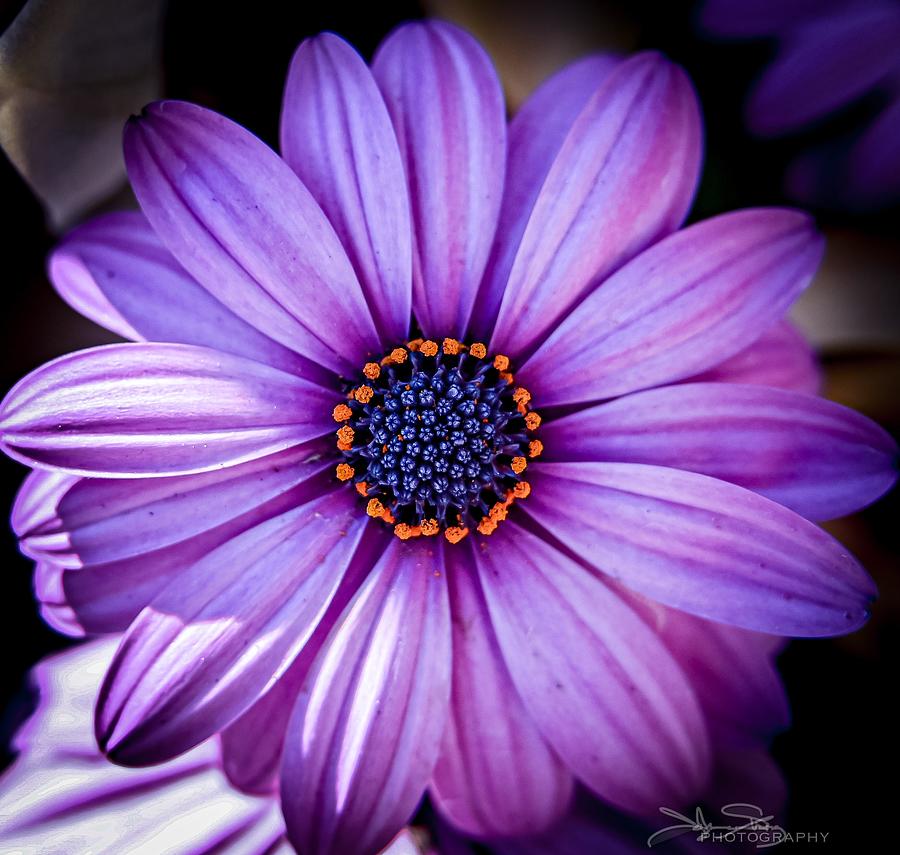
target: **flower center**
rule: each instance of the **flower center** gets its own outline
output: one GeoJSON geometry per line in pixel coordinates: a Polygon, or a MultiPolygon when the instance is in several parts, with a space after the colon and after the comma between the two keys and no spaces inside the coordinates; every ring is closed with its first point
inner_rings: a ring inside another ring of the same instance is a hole
{"type": "Polygon", "coordinates": [[[542,452],[542,443],[532,436],[540,424],[540,416],[530,408],[531,395],[525,388],[515,385],[508,358],[499,354],[488,360],[484,344],[466,345],[448,337],[440,344],[419,338],[395,349],[379,363],[371,362],[363,366],[363,383],[348,387],[347,402],[335,406],[332,417],[342,425],[337,432],[337,445],[344,458],[335,471],[340,481],[353,481],[358,492],[368,499],[367,513],[394,526],[394,533],[402,539],[435,535],[442,531],[449,542],[459,542],[473,528],[485,535],[491,534],[506,517],[513,500],[527,497],[531,487],[522,477],[528,461],[542,452]]]}

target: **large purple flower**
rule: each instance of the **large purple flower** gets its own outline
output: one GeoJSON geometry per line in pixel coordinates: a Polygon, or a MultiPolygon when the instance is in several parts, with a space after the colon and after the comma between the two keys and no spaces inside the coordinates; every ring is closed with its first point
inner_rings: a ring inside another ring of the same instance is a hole
{"type": "Polygon", "coordinates": [[[747,106],[747,123],[760,136],[776,136],[799,131],[868,96],[878,103],[873,119],[849,140],[833,142],[800,155],[789,168],[786,184],[793,197],[804,201],[835,202],[863,209],[896,201],[900,196],[900,87],[900,5],[893,0],[706,0],[701,18],[705,29],[718,35],[733,38],[772,37],[778,41],[778,54],[754,87],[747,106]]]}
{"type": "Polygon", "coordinates": [[[290,839],[301,853],[373,852],[391,840],[428,788],[439,808],[467,833],[498,835],[537,832],[565,812],[576,779],[615,806],[639,813],[692,798],[709,779],[709,728],[689,669],[643,612],[646,598],[697,618],[778,635],[825,635],[849,631],[864,622],[875,587],[854,559],[811,521],[846,514],[874,500],[894,482],[895,443],[866,418],[805,393],[816,383],[807,348],[781,318],[817,268],[822,242],[807,216],[790,210],[742,210],[680,230],[699,171],[701,126],[694,94],[682,71],[656,54],[582,60],[546,82],[507,127],[499,83],[487,57],[470,36],[445,23],[402,26],[379,47],[371,71],[344,41],[327,34],[301,44],[292,64],[284,100],[281,159],[247,131],[200,107],[171,101],[153,105],[125,131],[126,163],[144,214],[117,214],[78,228],[53,255],[49,269],[58,289],[79,311],[136,341],[63,356],[15,386],[0,410],[3,447],[36,468],[21,494],[13,522],[36,561],[47,615],[76,632],[126,632],[100,693],[95,721],[99,744],[115,761],[130,766],[165,761],[221,730],[228,775],[248,791],[280,786],[290,839]]]}

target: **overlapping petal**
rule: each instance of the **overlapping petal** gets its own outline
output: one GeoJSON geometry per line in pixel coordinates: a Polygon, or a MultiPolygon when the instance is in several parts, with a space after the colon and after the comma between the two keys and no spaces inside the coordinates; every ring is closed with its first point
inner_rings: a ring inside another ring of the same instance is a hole
{"type": "Polygon", "coordinates": [[[413,812],[424,791],[437,757],[449,700],[451,647],[449,607],[444,566],[438,554],[393,539],[332,632],[299,698],[285,747],[281,791],[290,841],[305,855],[337,855],[344,852],[373,853],[385,845],[413,812]]]}
{"type": "Polygon", "coordinates": [[[188,103],[169,101],[155,103],[126,127],[124,145],[129,178],[146,217],[173,255],[201,284],[232,311],[281,344],[337,372],[349,373],[382,348],[362,290],[338,237],[315,200],[287,164],[248,131],[216,113],[188,103]]]}
{"type": "Polygon", "coordinates": [[[494,68],[481,46],[467,33],[446,22],[430,21],[405,24],[393,32],[379,47],[372,68],[393,121],[409,185],[413,230],[413,307],[425,335],[439,339],[443,336],[463,337],[473,309],[497,223],[503,188],[506,154],[506,123],[502,90],[494,68]]]}
{"type": "Polygon", "coordinates": [[[691,383],[645,390],[572,414],[543,426],[544,459],[563,461],[612,461],[651,464],[702,473],[749,488],[812,520],[826,520],[852,513],[876,500],[896,482],[898,448],[891,436],[870,420],[852,410],[820,398],[767,387],[724,383],[691,383]]]}
{"type": "Polygon", "coordinates": [[[32,465],[52,467],[74,473],[115,477],[168,475],[204,471],[264,456],[331,431],[333,394],[317,384],[248,359],[192,345],[138,343],[99,347],[66,355],[42,366],[18,383],[0,405],[0,440],[8,454],[32,465]]]}
{"type": "Polygon", "coordinates": [[[536,536],[508,519],[475,555],[478,573],[497,638],[512,680],[541,733],[577,777],[605,799],[629,811],[655,812],[659,805],[690,799],[702,790],[708,770],[707,733],[695,696],[675,660],[669,655],[652,630],[603,582],[536,536]]]}
{"type": "MultiPolygon", "coordinates": [[[[564,139],[531,207],[513,216],[517,225],[498,235],[500,262],[491,270],[498,283],[508,277],[490,349],[518,358],[534,349],[579,300],[624,262],[679,226],[691,203],[699,170],[701,147],[699,110],[691,84],[682,70],[657,54],[642,54],[621,63],[589,99],[564,139]]],[[[508,200],[513,205],[520,203],[515,182],[522,181],[527,192],[535,180],[532,174],[519,179],[511,173],[508,200]]],[[[545,167],[538,157],[526,166],[545,167]]]]}
{"type": "Polygon", "coordinates": [[[596,568],[647,597],[698,616],[773,635],[822,636],[851,632],[864,622],[876,590],[872,580],[839,543],[809,521],[770,500],[732,484],[692,472],[634,463],[543,463],[528,468],[533,490],[523,509],[596,568]]]}
{"type": "Polygon", "coordinates": [[[409,196],[398,144],[384,101],[368,67],[352,47],[334,34],[325,33],[303,42],[293,57],[285,88],[281,121],[281,148],[284,159],[301,178],[332,223],[356,271],[386,348],[408,339],[412,286],[412,259],[409,196]]]}
{"type": "Polygon", "coordinates": [[[823,243],[808,215],[785,209],[754,209],[726,214],[697,224],[664,239],[626,265],[575,308],[517,374],[517,379],[531,389],[544,406],[598,400],[685,378],[709,369],[753,343],[762,331],[773,325],[810,281],[822,255],[823,243]]]}

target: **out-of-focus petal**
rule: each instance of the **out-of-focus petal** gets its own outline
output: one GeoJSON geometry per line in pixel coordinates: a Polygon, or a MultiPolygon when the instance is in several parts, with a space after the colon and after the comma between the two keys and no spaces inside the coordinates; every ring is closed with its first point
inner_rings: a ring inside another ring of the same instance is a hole
{"type": "Polygon", "coordinates": [[[124,142],[129,177],[147,219],[177,260],[210,292],[237,315],[283,345],[339,373],[348,374],[381,349],[378,336],[360,284],[332,226],[300,179],[272,150],[242,127],[207,109],[175,100],[152,104],[126,127],[124,142]]]}
{"type": "Polygon", "coordinates": [[[441,753],[432,778],[430,793],[438,809],[457,828],[478,838],[509,837],[537,833],[559,819],[570,803],[573,780],[570,772],[554,753],[531,720],[511,680],[491,626],[491,620],[473,569],[476,559],[466,547],[447,550],[450,607],[453,617],[453,677],[450,712],[441,753]]]}
{"type": "Polygon", "coordinates": [[[864,623],[877,589],[860,565],[828,534],[788,509],[750,491],[710,477],[674,469],[632,463],[544,463],[528,467],[532,491],[522,508],[594,567],[649,598],[702,617],[774,635],[823,636],[850,632],[864,623]]]}
{"type": "Polygon", "coordinates": [[[330,32],[302,42],[293,57],[285,88],[281,121],[281,146],[283,157],[304,182],[335,228],[356,271],[386,350],[407,339],[412,295],[412,259],[409,196],[396,136],[382,97],[368,67],[352,47],[330,32]]]}
{"type": "Polygon", "coordinates": [[[10,391],[0,407],[0,440],[8,454],[31,465],[46,466],[74,473],[111,477],[156,476],[205,471],[257,458],[325,434],[332,429],[333,394],[309,381],[247,359],[197,346],[154,343],[137,343],[99,347],[63,356],[35,370],[10,391]]]}
{"type": "Polygon", "coordinates": [[[826,14],[836,7],[840,7],[847,0],[705,0],[700,17],[700,24],[710,32],[721,36],[747,37],[771,35],[793,29],[818,15],[826,14]]]}
{"type": "Polygon", "coordinates": [[[704,787],[709,761],[706,728],[695,697],[680,668],[648,626],[600,580],[536,536],[507,519],[475,554],[478,572],[496,635],[514,684],[541,733],[577,777],[607,801],[633,812],[654,812],[660,804],[680,803],[697,795],[704,787]]]}
{"type": "Polygon", "coordinates": [[[464,337],[473,309],[497,223],[503,188],[506,154],[506,125],[502,88],[488,56],[469,34],[444,21],[407,23],[393,32],[378,48],[372,67],[393,121],[409,185],[413,230],[413,308],[425,335],[439,339],[443,336],[464,337]]]}
{"type": "Polygon", "coordinates": [[[316,499],[237,536],[187,569],[141,613],[126,634],[101,690],[96,717],[98,744],[117,762],[132,766],[164,761],[201,742],[237,718],[289,667],[313,632],[339,584],[367,522],[358,515],[353,497],[343,490],[316,499]]]}
{"type": "Polygon", "coordinates": [[[812,520],[826,520],[853,513],[878,499],[896,482],[898,450],[893,438],[875,423],[852,410],[820,398],[767,387],[724,383],[698,383],[667,386],[636,393],[575,413],[545,425],[540,433],[545,449],[542,459],[565,461],[610,461],[651,464],[701,473],[746,487],[783,505],[812,520]]]}
{"type": "MultiPolygon", "coordinates": [[[[534,349],[575,304],[619,266],[679,226],[693,199],[701,155],[700,120],[695,92],[683,71],[657,54],[641,54],[621,63],[587,102],[564,139],[530,209],[506,232],[498,233],[500,262],[492,268],[496,288],[508,278],[490,348],[516,358],[534,349]]],[[[526,182],[535,181],[534,176],[524,176],[526,182]]]]}
{"type": "Polygon", "coordinates": [[[896,200],[900,194],[900,139],[900,95],[896,95],[854,145],[849,155],[848,170],[848,195],[858,208],[863,209],[882,205],[896,200]]]}
{"type": "Polygon", "coordinates": [[[348,852],[370,855],[386,845],[413,813],[425,789],[438,755],[449,700],[451,655],[450,620],[445,569],[438,553],[394,539],[336,625],[304,687],[289,728],[283,760],[281,793],[290,840],[303,855],[337,855],[348,852]]]}
{"type": "Polygon", "coordinates": [[[821,258],[823,242],[808,215],[785,209],[754,209],[718,216],[671,235],[627,264],[577,306],[519,372],[517,379],[529,388],[542,406],[603,399],[685,378],[712,367],[751,344],[782,315],[810,281],[821,258]]]}

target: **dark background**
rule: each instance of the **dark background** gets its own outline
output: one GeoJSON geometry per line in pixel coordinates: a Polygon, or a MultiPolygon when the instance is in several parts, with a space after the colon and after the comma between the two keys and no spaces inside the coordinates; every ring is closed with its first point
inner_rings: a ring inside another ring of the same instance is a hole
{"type": "MultiPolygon", "coordinates": [[[[883,595],[868,626],[849,638],[793,642],[779,660],[793,707],[793,729],[777,738],[773,750],[788,780],[791,797],[785,827],[790,831],[830,831],[829,844],[794,849],[875,852],[891,841],[898,754],[897,658],[900,596],[896,574],[898,501],[895,495],[862,514],[834,525],[831,530],[856,552],[876,578],[883,595]]],[[[701,94],[706,123],[707,155],[703,181],[692,220],[742,206],[788,204],[780,179],[788,159],[805,145],[851,126],[871,106],[865,103],[805,134],[787,140],[760,142],[749,137],[741,124],[742,97],[773,49],[766,42],[723,44],[698,37],[691,3],[582,3],[564,0],[553,4],[487,3],[495,38],[502,38],[505,19],[519,32],[532,15],[563,29],[602,28],[604,11],[622,22],[634,47],[658,48],[686,67],[701,94]]],[[[242,123],[275,146],[282,84],[290,56],[302,37],[327,29],[337,31],[369,57],[380,39],[399,21],[425,14],[417,3],[369,4],[361,10],[348,4],[292,4],[265,0],[236,4],[180,0],[169,9],[164,32],[164,94],[208,105],[242,123]]],[[[3,229],[3,305],[0,339],[0,387],[3,391],[40,363],[71,350],[112,340],[112,336],[77,316],[54,295],[44,274],[44,257],[54,242],[38,203],[7,159],[0,160],[0,197],[6,217],[3,229]]],[[[31,564],[18,554],[14,538],[4,525],[0,534],[3,592],[0,596],[0,648],[5,673],[0,681],[1,737],[7,737],[29,710],[23,675],[37,659],[68,644],[39,620],[31,592],[31,564]]],[[[869,412],[896,435],[900,426],[894,357],[882,347],[823,354],[830,382],[825,392],[869,412]]],[[[864,217],[816,210],[820,225],[893,240],[898,233],[900,212],[897,207],[864,217]]],[[[0,514],[10,507],[25,470],[0,454],[0,514]]],[[[0,31],[11,21],[21,3],[0,3],[0,31]]]]}

